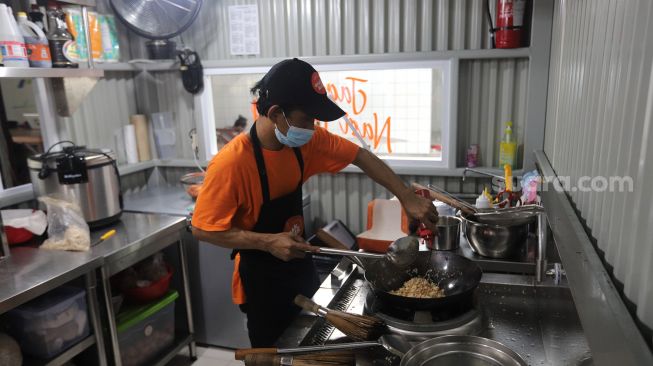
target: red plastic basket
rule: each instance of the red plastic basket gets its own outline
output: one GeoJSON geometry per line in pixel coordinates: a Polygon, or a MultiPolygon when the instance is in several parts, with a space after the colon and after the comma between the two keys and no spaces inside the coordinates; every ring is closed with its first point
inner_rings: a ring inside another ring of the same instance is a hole
{"type": "Polygon", "coordinates": [[[126,298],[136,303],[147,303],[162,297],[167,293],[173,272],[172,268],[167,264],[168,273],[157,281],[146,287],[136,287],[122,290],[126,298]]]}
{"type": "Polygon", "coordinates": [[[23,228],[16,228],[9,226],[4,227],[8,243],[11,245],[23,243],[28,241],[32,239],[34,235],[32,232],[23,228]]]}

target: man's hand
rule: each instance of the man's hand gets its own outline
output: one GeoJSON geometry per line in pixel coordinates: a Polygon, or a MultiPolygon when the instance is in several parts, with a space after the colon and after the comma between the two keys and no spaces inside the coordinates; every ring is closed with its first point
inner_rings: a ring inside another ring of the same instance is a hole
{"type": "Polygon", "coordinates": [[[266,250],[271,254],[284,261],[289,261],[296,258],[303,258],[308,251],[314,253],[319,252],[319,248],[308,244],[299,236],[286,232],[276,234],[271,234],[271,239],[266,246],[266,250]]]}
{"type": "Polygon", "coordinates": [[[436,232],[436,224],[438,220],[438,215],[437,210],[432,201],[426,198],[419,196],[409,189],[402,197],[399,197],[404,209],[409,217],[419,220],[422,223],[429,229],[434,232],[436,232]]]}

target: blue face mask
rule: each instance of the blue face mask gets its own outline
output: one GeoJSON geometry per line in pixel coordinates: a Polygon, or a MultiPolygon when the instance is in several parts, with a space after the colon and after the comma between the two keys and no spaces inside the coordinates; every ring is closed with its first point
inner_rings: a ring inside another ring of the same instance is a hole
{"type": "Polygon", "coordinates": [[[283,144],[290,147],[299,147],[304,145],[310,141],[315,131],[313,130],[300,128],[290,125],[284,113],[283,112],[284,118],[289,127],[289,128],[285,136],[279,129],[275,126],[275,134],[278,140],[283,144]]]}

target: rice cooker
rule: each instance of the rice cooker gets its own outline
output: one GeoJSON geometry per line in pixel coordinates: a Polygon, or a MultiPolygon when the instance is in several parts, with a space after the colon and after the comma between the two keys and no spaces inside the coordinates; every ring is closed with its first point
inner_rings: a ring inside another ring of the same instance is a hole
{"type": "Polygon", "coordinates": [[[91,228],[103,226],[117,221],[121,217],[123,206],[119,177],[115,155],[110,149],[88,149],[82,146],[67,146],[62,151],[50,152],[51,148],[45,153],[32,156],[28,158],[28,166],[31,180],[36,197],[47,196],[64,200],[77,204],[81,209],[85,219],[91,228]]]}

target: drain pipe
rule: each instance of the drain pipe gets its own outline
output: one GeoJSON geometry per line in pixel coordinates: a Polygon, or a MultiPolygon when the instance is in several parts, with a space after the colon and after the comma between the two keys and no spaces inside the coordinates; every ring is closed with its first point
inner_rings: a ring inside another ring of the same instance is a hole
{"type": "Polygon", "coordinates": [[[6,257],[10,256],[10,251],[7,238],[5,233],[4,226],[3,224],[1,214],[0,216],[0,259],[6,257]]]}
{"type": "Polygon", "coordinates": [[[536,282],[541,283],[544,276],[546,272],[547,264],[546,256],[547,242],[547,235],[548,231],[547,224],[547,218],[546,213],[539,213],[537,223],[538,221],[538,248],[536,262],[536,282]]]}

